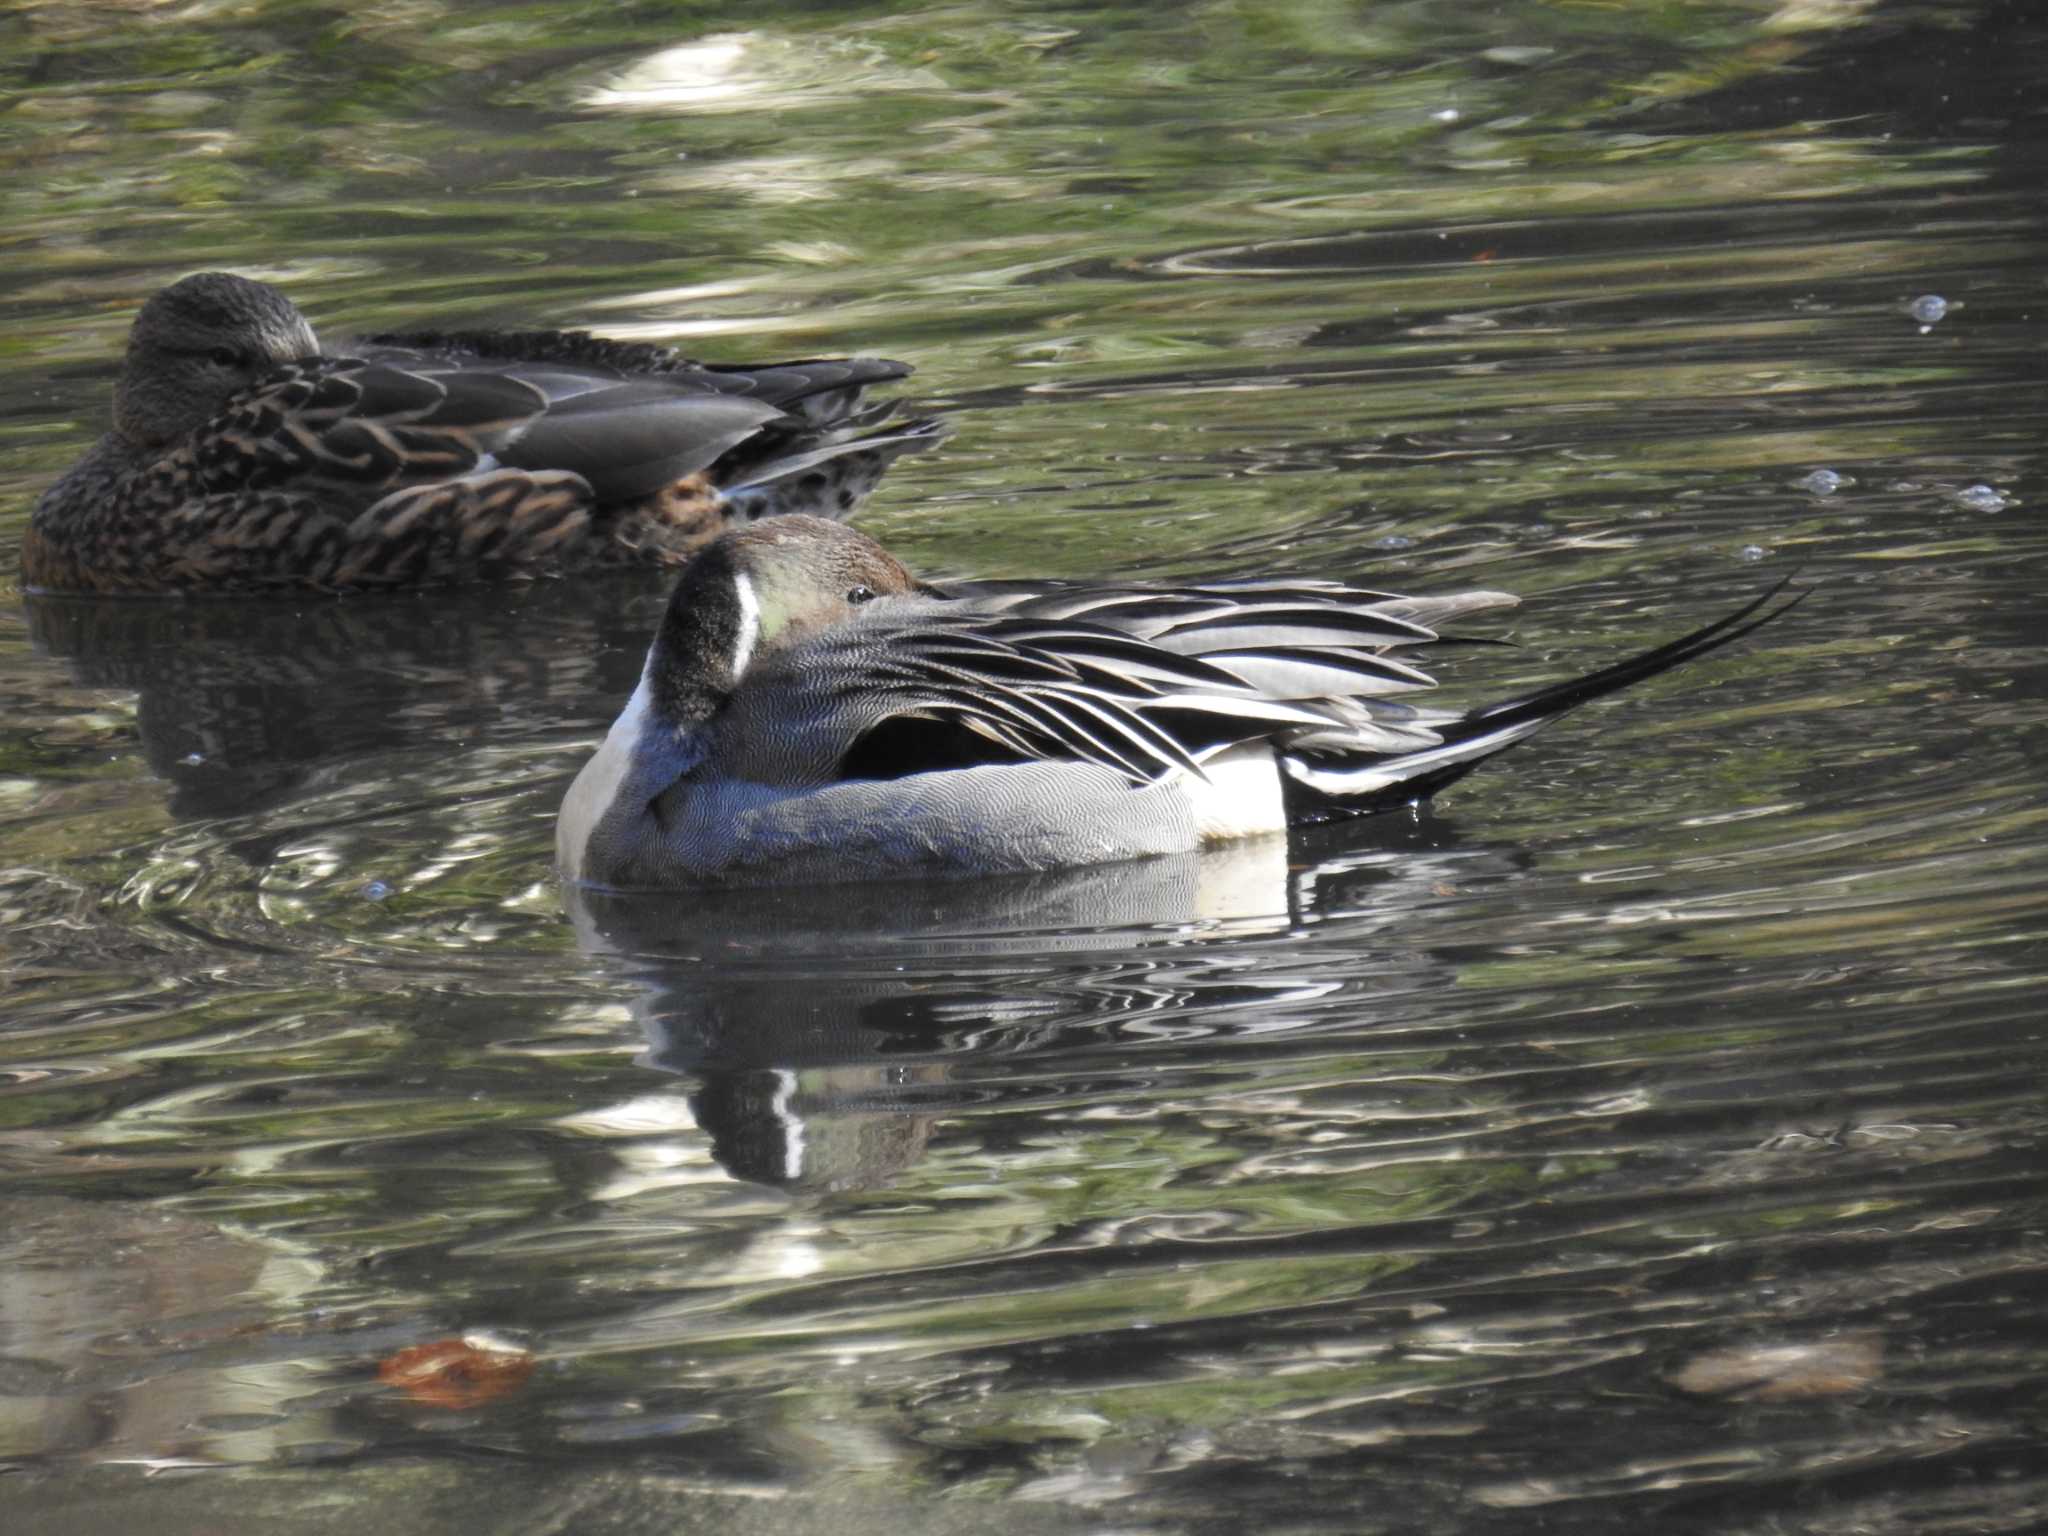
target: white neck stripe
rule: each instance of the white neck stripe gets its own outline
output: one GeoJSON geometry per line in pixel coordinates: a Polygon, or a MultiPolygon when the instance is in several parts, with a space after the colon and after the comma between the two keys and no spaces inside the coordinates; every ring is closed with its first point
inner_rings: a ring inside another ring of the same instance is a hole
{"type": "Polygon", "coordinates": [[[750,580],[746,573],[734,572],[733,582],[739,610],[739,632],[732,659],[732,671],[735,681],[744,674],[760,636],[760,613],[759,604],[750,580]]]}

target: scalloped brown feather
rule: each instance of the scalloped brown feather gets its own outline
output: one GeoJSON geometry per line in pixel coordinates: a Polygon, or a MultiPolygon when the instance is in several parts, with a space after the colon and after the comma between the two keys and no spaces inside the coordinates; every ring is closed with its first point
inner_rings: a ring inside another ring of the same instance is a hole
{"type": "Polygon", "coordinates": [[[48,591],[127,592],[392,589],[543,576],[625,565],[676,566],[730,525],[792,510],[842,516],[870,491],[894,458],[936,437],[936,422],[881,426],[886,410],[859,406],[866,384],[907,374],[904,364],[863,359],[707,369],[662,348],[606,342],[575,332],[423,332],[381,339],[361,357],[305,357],[287,361],[256,343],[295,323],[304,348],[312,332],[275,290],[223,274],[202,274],[165,290],[139,316],[122,387],[133,402],[188,406],[167,374],[194,369],[208,342],[244,346],[261,376],[221,394],[197,427],[111,431],[38,500],[21,554],[24,585],[48,591]]]}

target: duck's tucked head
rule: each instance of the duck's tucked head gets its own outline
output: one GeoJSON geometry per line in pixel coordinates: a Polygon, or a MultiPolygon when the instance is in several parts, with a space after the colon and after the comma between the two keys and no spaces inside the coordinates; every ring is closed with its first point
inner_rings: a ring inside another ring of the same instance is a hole
{"type": "Polygon", "coordinates": [[[849,619],[875,598],[929,590],[874,540],[841,524],[809,515],[782,515],[728,534],[704,550],[685,570],[673,594],[650,657],[648,678],[655,707],[676,724],[699,718],[736,687],[748,668],[776,651],[849,619]]]}
{"type": "Polygon", "coordinates": [[[210,272],[192,275],[160,291],[143,306],[131,331],[123,373],[115,394],[115,429],[123,437],[141,447],[160,448],[174,443],[206,421],[234,394],[279,365],[318,355],[319,343],[308,321],[286,297],[267,285],[227,273],[210,272]]]}

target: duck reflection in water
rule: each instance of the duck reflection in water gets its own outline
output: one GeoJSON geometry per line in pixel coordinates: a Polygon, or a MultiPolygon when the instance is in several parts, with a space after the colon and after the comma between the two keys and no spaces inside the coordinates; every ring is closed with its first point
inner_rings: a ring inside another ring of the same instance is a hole
{"type": "Polygon", "coordinates": [[[375,777],[368,760],[427,747],[439,752],[551,740],[602,728],[603,701],[632,686],[646,638],[661,614],[663,593],[645,577],[609,577],[601,603],[580,583],[542,583],[506,589],[363,597],[347,602],[197,598],[175,601],[36,596],[26,603],[31,636],[39,651],[64,663],[77,686],[135,693],[135,726],[150,772],[166,786],[171,812],[182,818],[248,815],[289,803],[325,779],[375,777]]]}
{"type": "Polygon", "coordinates": [[[1445,988],[1444,963],[1401,942],[1400,929],[1417,911],[1443,906],[1446,885],[1515,879],[1529,862],[1521,852],[1457,848],[1441,823],[1386,818],[1369,848],[1357,838],[1260,839],[1217,850],[1025,876],[656,894],[564,891],[581,947],[630,981],[649,1066],[693,1079],[688,1109],[714,1160],[734,1178],[811,1194],[884,1187],[928,1153],[936,1125],[951,1117],[1012,1103],[1080,1103],[1215,1050],[1305,1051],[1331,1029],[1356,1029],[1377,998],[1445,988]],[[1322,929],[1312,947],[1299,942],[1308,925],[1322,929]]]}

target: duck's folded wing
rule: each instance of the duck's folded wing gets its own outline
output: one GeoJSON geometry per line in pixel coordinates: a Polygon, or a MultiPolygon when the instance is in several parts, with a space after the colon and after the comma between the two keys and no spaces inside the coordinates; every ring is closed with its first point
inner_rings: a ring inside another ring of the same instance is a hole
{"type": "Polygon", "coordinates": [[[662,377],[680,381],[698,393],[749,397],[802,416],[816,426],[837,421],[850,410],[866,386],[905,378],[914,371],[910,365],[890,359],[866,357],[809,359],[758,364],[706,364],[659,344],[613,340],[582,331],[524,330],[514,331],[422,330],[376,334],[362,338],[357,346],[365,358],[416,367],[440,364],[477,369],[495,367],[513,371],[551,367],[615,378],[662,377]]]}
{"type": "Polygon", "coordinates": [[[1068,582],[981,581],[943,585],[944,593],[981,611],[1033,618],[1082,620],[1142,637],[1192,655],[1243,643],[1263,619],[1280,643],[1299,643],[1308,627],[1340,628],[1343,642],[1395,647],[1433,642],[1441,625],[1480,611],[1516,605],[1511,594],[1485,590],[1417,597],[1360,588],[1336,582],[1295,578],[1250,580],[1177,587],[1132,584],[1119,586],[1068,582]]]}
{"type": "Polygon", "coordinates": [[[1198,656],[1090,622],[976,613],[970,607],[926,602],[905,619],[876,614],[790,651],[765,686],[809,699],[808,711],[842,744],[838,777],[886,777],[986,761],[1069,761],[1101,765],[1140,785],[1180,770],[1199,774],[1206,759],[1243,742],[1359,727],[1362,698],[1430,685],[1427,676],[1384,657],[1323,614],[1288,646],[1233,642],[1198,656]]]}
{"type": "MultiPolygon", "coordinates": [[[[579,365],[565,358],[447,356],[371,366],[365,373],[403,375],[445,391],[451,411],[473,398],[481,402],[515,389],[529,390],[539,403],[523,422],[487,445],[497,464],[533,471],[562,471],[582,476],[599,503],[634,500],[703,470],[769,424],[790,420],[771,402],[705,389],[699,371],[631,374],[579,365]]],[[[543,339],[556,333],[513,333],[512,338],[543,339]]]]}
{"type": "Polygon", "coordinates": [[[485,375],[455,383],[393,367],[342,360],[325,360],[282,368],[234,399],[193,439],[190,449],[200,489],[208,493],[318,485],[359,490],[366,498],[399,486],[466,474],[529,428],[548,409],[545,397],[532,386],[505,375],[485,375]]]}
{"type": "Polygon", "coordinates": [[[867,386],[906,378],[914,371],[910,365],[889,359],[858,357],[845,359],[818,359],[759,365],[702,365],[698,375],[707,385],[720,391],[759,400],[796,415],[815,428],[839,424],[855,411],[867,386]]]}
{"type": "Polygon", "coordinates": [[[1352,699],[1433,686],[1428,675],[1392,653],[1439,640],[1435,625],[1487,609],[1514,605],[1516,598],[1502,592],[1476,591],[1421,598],[1375,592],[1331,582],[1290,580],[1170,587],[978,583],[948,590],[965,608],[1022,622],[1067,623],[1107,630],[1217,667],[1269,697],[1294,700],[1352,699]]]}
{"type": "Polygon", "coordinates": [[[234,401],[196,443],[195,452],[208,491],[298,484],[364,497],[499,468],[566,472],[583,477],[600,503],[644,496],[702,469],[785,413],[762,400],[702,392],[662,378],[616,378],[572,368],[534,365],[512,368],[429,361],[413,365],[338,359],[284,369],[234,401]]]}
{"type": "Polygon", "coordinates": [[[682,392],[660,379],[622,381],[557,400],[497,455],[507,465],[534,470],[566,470],[586,478],[600,501],[626,500],[646,495],[707,467],[770,423],[786,420],[785,413],[764,402],[743,397],[682,392]]]}

